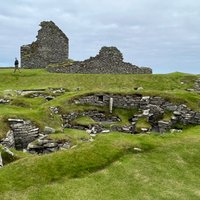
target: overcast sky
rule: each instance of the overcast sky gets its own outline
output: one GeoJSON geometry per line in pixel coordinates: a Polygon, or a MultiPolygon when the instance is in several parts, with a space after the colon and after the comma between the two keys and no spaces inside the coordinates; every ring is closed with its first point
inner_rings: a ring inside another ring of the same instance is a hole
{"type": "Polygon", "coordinates": [[[153,69],[154,73],[165,73],[177,71],[200,74],[200,0],[169,0],[165,1],[159,0],[8,0],[0,2],[0,66],[12,66],[15,57],[19,57],[20,45],[29,44],[36,40],[37,31],[40,29],[39,24],[43,20],[53,20],[68,37],[70,41],[69,57],[75,60],[83,60],[96,55],[102,46],[115,46],[124,54],[124,61],[132,63],[139,66],[149,66],[153,69]]]}

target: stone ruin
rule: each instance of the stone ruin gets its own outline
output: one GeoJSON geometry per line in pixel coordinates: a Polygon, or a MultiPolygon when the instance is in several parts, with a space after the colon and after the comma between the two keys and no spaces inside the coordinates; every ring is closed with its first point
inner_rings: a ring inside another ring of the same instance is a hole
{"type": "MultiPolygon", "coordinates": [[[[57,107],[49,107],[52,114],[59,115],[63,123],[61,129],[68,128],[84,130],[89,134],[90,138],[88,139],[80,138],[80,142],[91,142],[95,140],[93,138],[99,133],[108,133],[112,131],[125,132],[123,133],[135,134],[155,132],[165,133],[166,132],[181,132],[184,127],[192,125],[200,125],[200,112],[196,112],[189,108],[183,104],[176,104],[158,96],[144,96],[140,94],[123,94],[97,93],[95,94],[88,94],[71,99],[69,103],[80,105],[91,105],[96,107],[96,109],[90,109],[83,111],[75,111],[63,114],[57,107]],[[111,103],[110,105],[111,98],[113,101],[113,108],[122,108],[128,110],[132,110],[133,112],[126,124],[121,123],[123,119],[110,109],[111,103]],[[92,123],[80,123],[76,120],[82,117],[88,117],[92,119],[92,123]],[[142,119],[148,123],[138,126],[138,122],[142,119]]],[[[49,136],[55,133],[56,129],[46,126],[42,129],[29,120],[19,119],[13,119],[9,118],[8,122],[10,130],[8,132],[5,138],[0,140],[0,145],[10,148],[14,148],[18,150],[24,150],[30,153],[37,153],[41,154],[54,152],[60,150],[64,150],[74,148],[73,142],[70,138],[60,139],[53,139],[49,136]]]]}
{"type": "Polygon", "coordinates": [[[152,74],[152,69],[147,67],[139,67],[123,61],[123,56],[121,52],[115,47],[102,47],[100,51],[99,50],[99,54],[94,57],[90,57],[89,59],[82,61],[75,62],[65,66],[63,63],[63,65],[61,64],[56,67],[50,67],[49,66],[48,71],[52,72],[67,73],[72,73],[93,74],[152,74]]]}
{"type": "Polygon", "coordinates": [[[121,52],[115,47],[102,47],[98,55],[89,58],[83,61],[78,61],[70,63],[68,59],[68,54],[69,50],[68,39],[66,35],[56,26],[54,22],[50,21],[44,21],[39,25],[42,27],[38,32],[37,40],[31,44],[22,46],[21,49],[21,68],[44,68],[48,67],[49,72],[71,73],[94,74],[151,74],[153,69],[146,67],[139,67],[123,61],[123,56],[121,52]]]}
{"type": "Polygon", "coordinates": [[[8,147],[13,147],[18,150],[21,150],[27,147],[28,144],[33,141],[38,137],[40,132],[39,128],[34,125],[31,121],[27,120],[26,121],[22,119],[8,119],[8,121],[10,128],[9,133],[8,131],[6,138],[1,143],[8,147]]]}
{"type": "Polygon", "coordinates": [[[199,93],[200,93],[200,78],[199,78],[195,81],[194,86],[194,90],[199,93]]]}
{"type": "Polygon", "coordinates": [[[21,47],[21,67],[24,68],[45,68],[48,64],[64,62],[68,59],[68,39],[66,35],[56,26],[54,22],[50,21],[44,21],[40,23],[41,29],[38,31],[37,40],[31,44],[25,45],[21,47]]]}
{"type": "Polygon", "coordinates": [[[2,145],[5,147],[10,148],[14,148],[17,150],[22,150],[31,153],[47,153],[56,152],[54,151],[69,149],[71,146],[71,141],[65,140],[54,140],[50,138],[49,139],[47,135],[55,133],[55,129],[54,129],[50,127],[46,126],[43,131],[32,122],[30,120],[18,119],[11,119],[11,117],[8,121],[10,129],[7,134],[6,137],[1,140],[0,141],[0,145],[2,145]]]}
{"type": "MultiPolygon", "coordinates": [[[[178,130],[180,129],[176,127],[183,127],[187,125],[200,125],[200,112],[196,112],[192,110],[183,104],[177,105],[162,98],[158,96],[143,96],[139,94],[128,95],[114,94],[107,94],[94,94],[83,96],[73,100],[72,103],[79,105],[89,105],[107,107],[110,103],[110,99],[113,98],[113,104],[115,108],[134,109],[138,109],[138,113],[133,115],[133,117],[129,120],[131,125],[125,126],[112,126],[111,129],[113,131],[117,131],[129,133],[139,133],[153,131],[163,133],[169,131],[178,130]],[[136,128],[137,122],[144,117],[149,124],[151,128],[142,128],[139,132],[136,128]],[[167,112],[169,116],[165,120],[165,116],[167,112]]],[[[91,115],[91,112],[87,112],[83,113],[71,113],[63,115],[64,127],[83,129],[89,127],[81,127],[77,124],[70,123],[76,118],[80,116],[88,116],[94,119],[98,113],[94,112],[91,115]]],[[[104,127],[100,126],[94,128],[98,130],[96,131],[101,133],[104,127]]],[[[112,121],[113,119],[118,120],[115,115],[114,118],[108,118],[112,121]]]]}

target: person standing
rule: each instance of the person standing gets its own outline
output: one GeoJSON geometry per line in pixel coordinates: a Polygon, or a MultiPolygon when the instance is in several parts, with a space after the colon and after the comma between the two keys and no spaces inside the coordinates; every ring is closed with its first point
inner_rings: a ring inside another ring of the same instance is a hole
{"type": "Polygon", "coordinates": [[[17,58],[15,58],[14,66],[15,65],[14,73],[17,71],[15,70],[19,70],[20,73],[19,64],[19,62],[17,58]]]}

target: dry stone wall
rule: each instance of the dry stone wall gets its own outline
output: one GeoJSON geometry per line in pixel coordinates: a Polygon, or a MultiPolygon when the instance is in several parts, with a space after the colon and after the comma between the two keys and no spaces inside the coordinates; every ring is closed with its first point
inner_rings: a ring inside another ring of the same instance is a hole
{"type": "Polygon", "coordinates": [[[114,99],[113,100],[113,107],[120,108],[131,109],[136,108],[140,110],[140,114],[134,115],[131,120],[132,127],[125,127],[125,130],[133,132],[134,127],[137,122],[140,118],[145,117],[151,126],[153,131],[164,132],[170,130],[174,126],[179,123],[183,125],[200,125],[200,112],[196,112],[192,110],[183,104],[177,105],[162,98],[163,97],[155,96],[129,95],[110,94],[93,94],[91,95],[83,96],[77,99],[72,100],[76,104],[84,104],[98,106],[109,106],[110,98],[114,99]],[[171,117],[167,120],[163,119],[164,115],[167,112],[171,113],[171,117]]]}
{"type": "Polygon", "coordinates": [[[123,56],[121,52],[115,47],[102,47],[100,51],[99,50],[99,54],[86,60],[78,62],[74,62],[73,64],[66,66],[58,65],[60,66],[54,67],[50,67],[49,66],[48,71],[52,72],[63,73],[72,73],[93,74],[150,74],[152,73],[152,69],[147,67],[139,67],[123,61],[123,56]]]}
{"type": "Polygon", "coordinates": [[[26,149],[29,143],[33,141],[37,138],[38,138],[40,132],[39,128],[34,125],[31,121],[27,120],[28,121],[21,119],[8,119],[9,127],[10,125],[10,130],[7,134],[7,136],[2,142],[2,144],[8,147],[13,147],[17,149],[18,150],[26,149]]]}
{"type": "Polygon", "coordinates": [[[38,154],[49,153],[64,149],[67,149],[71,147],[71,142],[68,140],[63,139],[63,140],[57,139],[59,140],[55,140],[48,138],[49,133],[50,134],[55,133],[55,129],[46,126],[43,131],[42,131],[30,121],[29,120],[19,119],[8,119],[8,121],[10,128],[6,136],[0,143],[2,145],[6,148],[6,147],[10,148],[14,148],[18,150],[22,150],[26,151],[30,153],[36,153],[38,154]]]}
{"type": "Polygon", "coordinates": [[[89,110],[91,111],[79,112],[74,112],[62,115],[63,123],[63,127],[66,128],[71,128],[83,130],[92,129],[92,128],[94,129],[96,133],[102,132],[105,128],[104,127],[100,125],[102,122],[106,123],[110,123],[117,122],[121,121],[119,117],[111,115],[107,115],[107,113],[101,111],[89,110]],[[80,125],[76,123],[72,122],[76,119],[83,116],[87,116],[94,120],[95,122],[99,122],[99,124],[95,124],[85,125],[80,125]]]}
{"type": "Polygon", "coordinates": [[[194,86],[194,90],[198,92],[199,94],[200,92],[200,78],[199,78],[195,81],[194,86]]]}
{"type": "Polygon", "coordinates": [[[40,23],[41,29],[38,31],[37,40],[31,44],[22,46],[21,49],[21,67],[26,68],[43,68],[47,66],[48,64],[64,62],[68,59],[68,39],[66,35],[56,26],[54,22],[50,21],[44,21],[40,23]]]}
{"type": "MultiPolygon", "coordinates": [[[[95,111],[76,112],[69,113],[62,116],[63,120],[63,127],[66,128],[70,128],[82,130],[86,130],[87,132],[91,134],[104,133],[109,133],[108,127],[103,127],[105,126],[101,123],[110,124],[112,124],[118,122],[122,121],[121,120],[118,116],[110,115],[104,112],[97,111],[93,110],[95,111]],[[82,125],[75,123],[74,124],[74,120],[83,116],[87,116],[91,118],[96,122],[99,122],[87,125],[82,125]]],[[[134,133],[135,131],[135,127],[132,123],[132,125],[124,126],[113,125],[110,127],[112,131],[116,131],[130,133],[134,133]]]]}
{"type": "Polygon", "coordinates": [[[33,154],[37,153],[38,154],[50,153],[55,152],[61,150],[69,149],[71,147],[71,143],[70,141],[60,140],[55,140],[47,138],[47,136],[41,138],[39,138],[33,142],[28,144],[27,149],[28,152],[33,154]]]}

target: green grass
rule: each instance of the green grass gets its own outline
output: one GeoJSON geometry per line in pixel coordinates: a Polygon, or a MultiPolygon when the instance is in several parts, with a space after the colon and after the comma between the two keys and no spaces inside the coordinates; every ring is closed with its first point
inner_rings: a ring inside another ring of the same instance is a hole
{"type": "Polygon", "coordinates": [[[130,124],[129,119],[130,119],[132,118],[134,114],[138,113],[138,110],[136,109],[124,109],[116,108],[113,110],[113,114],[114,114],[120,118],[121,120],[121,122],[116,123],[119,125],[128,125],[130,124]]]}
{"type": "MultiPolygon", "coordinates": [[[[117,125],[123,126],[124,125],[128,125],[130,124],[129,120],[134,114],[138,113],[138,110],[136,109],[127,109],[115,108],[112,114],[117,116],[121,119],[120,120],[119,122],[103,123],[105,122],[96,122],[91,118],[87,116],[78,117],[78,118],[72,121],[72,123],[78,124],[83,126],[86,125],[86,126],[92,124],[96,124],[100,123],[101,124],[105,127],[110,128],[110,126],[117,125]]],[[[104,107],[99,107],[99,110],[102,111],[107,111],[106,115],[110,115],[110,113],[108,113],[108,108],[104,107]]],[[[82,108],[87,109],[88,109],[88,106],[87,106],[82,108]]],[[[96,106],[95,109],[97,109],[96,106]]],[[[90,106],[89,107],[91,110],[90,106]]]]}
{"type": "MultiPolygon", "coordinates": [[[[195,110],[200,111],[200,95],[194,92],[188,92],[184,89],[192,88],[195,80],[199,76],[180,73],[174,73],[162,75],[115,75],[105,74],[101,75],[63,74],[49,73],[44,70],[24,70],[20,73],[13,74],[12,69],[1,69],[0,74],[0,96],[11,99],[11,103],[7,105],[0,105],[0,140],[9,129],[7,122],[8,117],[29,119],[38,125],[42,130],[45,125],[56,129],[56,133],[48,136],[52,139],[71,141],[75,148],[46,155],[32,155],[13,150],[17,156],[13,159],[3,154],[6,161],[5,167],[0,170],[0,199],[6,200],[10,199],[35,200],[46,199],[93,200],[97,199],[108,200],[118,199],[149,200],[153,199],[166,200],[180,199],[185,200],[200,200],[200,194],[199,190],[200,178],[199,168],[200,162],[200,134],[200,126],[189,127],[178,134],[165,134],[131,135],[122,133],[98,134],[93,142],[81,142],[91,137],[84,131],[61,128],[62,121],[59,114],[52,114],[49,107],[59,107],[62,114],[74,111],[96,110],[108,112],[108,108],[83,105],[71,104],[70,100],[82,95],[99,92],[130,94],[139,93],[143,95],[157,95],[176,103],[183,103],[195,110]],[[48,102],[42,98],[30,98],[17,96],[15,90],[30,89],[44,89],[48,92],[50,87],[55,88],[64,87],[68,92],[48,102]],[[135,91],[134,87],[144,87],[142,91],[135,91]],[[141,152],[134,151],[134,147],[141,148],[141,152]]],[[[113,114],[119,116],[121,120],[117,125],[130,125],[129,120],[138,110],[114,109],[113,114]]],[[[86,125],[93,122],[89,117],[76,118],[76,123],[86,125]]],[[[143,117],[136,125],[138,129],[150,126],[143,117]]],[[[171,117],[171,112],[165,114],[163,120],[168,121],[171,117]]]]}
{"type": "Polygon", "coordinates": [[[41,105],[45,103],[46,101],[45,99],[40,97],[38,98],[30,98],[20,97],[16,97],[18,98],[14,98],[11,103],[11,105],[14,105],[19,107],[30,108],[37,108],[41,105]]]}
{"type": "Polygon", "coordinates": [[[68,128],[63,131],[63,133],[59,133],[51,134],[48,136],[48,138],[58,140],[64,140],[69,141],[73,144],[71,145],[76,145],[82,143],[82,140],[89,140],[90,138],[90,137],[88,133],[86,133],[86,131],[71,129],[68,128]]]}
{"type": "Polygon", "coordinates": [[[166,112],[165,112],[162,120],[167,122],[171,121],[171,118],[173,114],[171,113],[173,112],[168,112],[170,111],[166,112]]]}
{"type": "Polygon", "coordinates": [[[3,146],[0,145],[0,152],[3,160],[3,164],[4,166],[9,164],[10,163],[14,162],[14,161],[24,158],[33,156],[31,154],[22,152],[23,151],[18,151],[13,148],[10,149],[12,153],[13,151],[14,155],[15,156],[13,156],[9,154],[3,150],[3,146]]]}
{"type": "Polygon", "coordinates": [[[9,89],[15,90],[16,89],[38,89],[52,87],[62,87],[67,88],[70,90],[75,90],[78,86],[82,90],[94,91],[97,90],[107,91],[111,91],[115,90],[117,92],[126,91],[130,92],[134,90],[134,87],[140,86],[147,90],[179,90],[185,89],[191,87],[196,77],[195,75],[192,75],[180,73],[176,73],[164,75],[158,75],[160,74],[152,75],[141,75],[143,74],[135,75],[132,74],[128,75],[117,75],[103,74],[99,75],[95,74],[92,75],[88,74],[83,75],[81,74],[68,74],[48,73],[44,70],[30,70],[28,69],[24,70],[20,73],[13,74],[12,70],[4,69],[6,70],[1,69],[0,72],[0,78],[1,84],[0,89],[4,90],[9,89]],[[187,81],[184,85],[180,82],[186,79],[187,81]],[[165,84],[159,84],[163,82],[163,80],[165,84]]]}
{"type": "Polygon", "coordinates": [[[142,128],[150,129],[151,127],[152,126],[148,123],[147,118],[143,117],[141,118],[139,118],[136,124],[136,131],[140,133],[142,128]]]}
{"type": "Polygon", "coordinates": [[[91,118],[87,116],[81,116],[83,117],[79,117],[71,122],[74,124],[85,125],[96,124],[96,122],[91,118]]]}
{"type": "Polygon", "coordinates": [[[179,134],[157,135],[141,135],[135,136],[116,133],[98,136],[95,142],[89,144],[84,144],[75,149],[68,151],[59,152],[49,155],[32,157],[21,159],[14,163],[9,165],[0,171],[0,177],[1,185],[0,190],[2,199],[89,199],[179,199],[197,199],[200,197],[198,185],[200,182],[199,178],[200,174],[198,169],[200,162],[199,152],[200,148],[199,144],[200,140],[199,132],[200,126],[186,131],[180,135],[179,134]],[[136,153],[133,147],[138,147],[142,149],[142,153],[136,153]],[[7,178],[10,173],[9,182],[7,178]]]}

